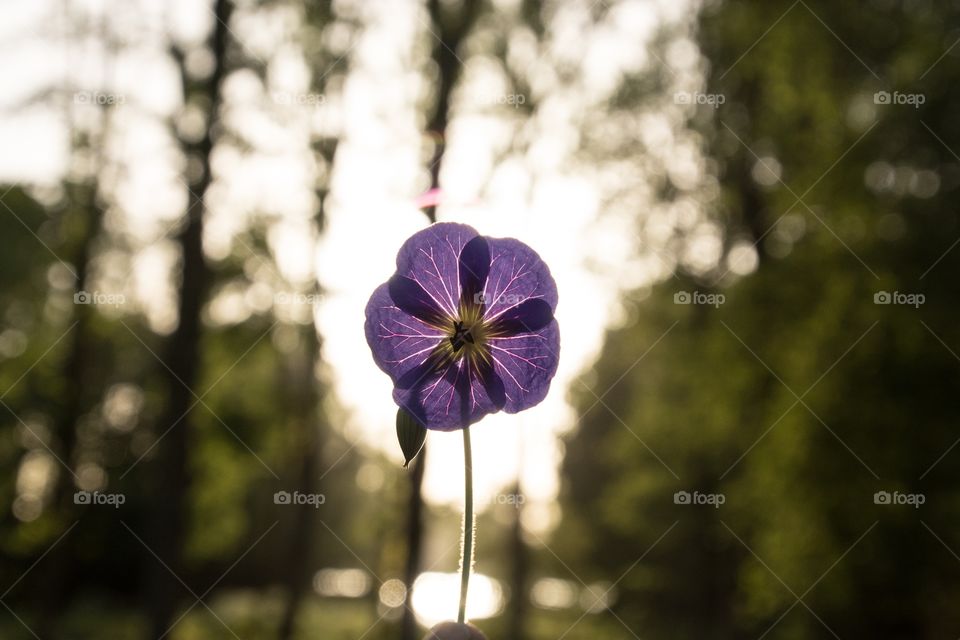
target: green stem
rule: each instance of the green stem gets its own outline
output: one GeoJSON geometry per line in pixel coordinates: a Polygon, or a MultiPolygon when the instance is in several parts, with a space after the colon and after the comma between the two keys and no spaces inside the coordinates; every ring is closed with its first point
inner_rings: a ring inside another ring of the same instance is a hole
{"type": "Polygon", "coordinates": [[[465,619],[468,585],[473,562],[474,522],[473,503],[472,452],[469,425],[463,429],[465,480],[465,498],[463,536],[461,564],[461,586],[458,616],[458,623],[464,623],[465,619]]]}

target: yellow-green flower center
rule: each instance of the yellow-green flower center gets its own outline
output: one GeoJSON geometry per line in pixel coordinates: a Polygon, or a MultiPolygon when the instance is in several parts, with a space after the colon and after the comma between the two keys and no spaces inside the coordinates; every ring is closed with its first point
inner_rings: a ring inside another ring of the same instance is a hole
{"type": "Polygon", "coordinates": [[[489,362],[489,349],[486,341],[490,335],[490,329],[482,319],[482,307],[469,301],[461,302],[458,317],[451,320],[449,324],[443,328],[447,335],[446,339],[438,346],[436,354],[442,363],[463,359],[470,363],[476,371],[479,364],[489,362]]]}

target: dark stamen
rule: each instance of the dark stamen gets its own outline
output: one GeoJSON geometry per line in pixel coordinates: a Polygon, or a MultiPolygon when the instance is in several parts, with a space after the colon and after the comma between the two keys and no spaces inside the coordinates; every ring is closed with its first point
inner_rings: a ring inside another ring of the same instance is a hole
{"type": "Polygon", "coordinates": [[[462,321],[454,321],[454,334],[449,338],[454,352],[459,351],[464,345],[464,341],[474,345],[475,342],[471,332],[469,329],[464,329],[462,321]]]}

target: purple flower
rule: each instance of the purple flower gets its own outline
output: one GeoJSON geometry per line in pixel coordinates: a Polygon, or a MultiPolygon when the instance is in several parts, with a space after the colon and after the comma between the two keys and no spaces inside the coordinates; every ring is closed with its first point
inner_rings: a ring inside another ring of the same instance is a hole
{"type": "Polygon", "coordinates": [[[547,266],[533,249],[515,239],[482,237],[472,228],[463,224],[437,223],[411,236],[398,252],[396,274],[375,290],[366,308],[365,334],[376,364],[394,381],[394,400],[429,430],[458,430],[500,410],[515,414],[544,400],[558,365],[559,331],[554,315],[558,299],[556,286],[547,266]]]}

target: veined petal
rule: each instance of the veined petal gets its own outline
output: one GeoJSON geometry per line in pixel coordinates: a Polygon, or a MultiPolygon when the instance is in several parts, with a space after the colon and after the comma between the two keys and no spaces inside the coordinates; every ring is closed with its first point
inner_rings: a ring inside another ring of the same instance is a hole
{"type": "Polygon", "coordinates": [[[449,318],[437,305],[433,298],[415,281],[405,276],[395,274],[387,283],[389,296],[396,307],[425,323],[434,327],[442,327],[445,321],[450,322],[449,318]]]}
{"type": "Polygon", "coordinates": [[[459,281],[463,302],[469,305],[481,306],[484,302],[479,294],[483,292],[488,276],[491,260],[490,248],[487,239],[482,236],[476,236],[465,245],[459,257],[459,281]]]}
{"type": "Polygon", "coordinates": [[[397,257],[397,275],[411,279],[423,289],[445,315],[456,316],[460,300],[460,257],[465,245],[479,234],[470,226],[453,223],[439,223],[432,225],[410,237],[401,248],[397,257]]]}
{"type": "Polygon", "coordinates": [[[515,306],[508,308],[497,316],[495,320],[488,323],[490,333],[494,335],[513,335],[538,331],[548,325],[554,318],[553,311],[543,299],[528,299],[515,306]]]}
{"type": "Polygon", "coordinates": [[[539,403],[545,398],[558,367],[560,344],[558,322],[554,318],[545,326],[536,331],[489,339],[487,346],[492,360],[494,373],[502,380],[505,396],[504,412],[516,413],[539,403]]]}
{"type": "Polygon", "coordinates": [[[536,252],[529,246],[515,239],[509,238],[488,238],[491,261],[483,296],[487,304],[485,317],[489,322],[518,306],[532,300],[539,300],[546,304],[551,313],[555,311],[558,299],[558,294],[555,282],[547,266],[536,252]]]}
{"type": "Polygon", "coordinates": [[[423,365],[440,342],[446,338],[444,332],[400,308],[391,297],[389,284],[383,284],[375,290],[366,307],[365,334],[376,364],[391,377],[395,385],[412,371],[423,365]]]}
{"type": "Polygon", "coordinates": [[[487,346],[495,374],[502,380],[506,399],[503,408],[507,413],[515,413],[535,405],[545,398],[558,365],[560,344],[558,324],[553,316],[558,300],[556,284],[547,266],[533,249],[518,240],[492,238],[488,240],[491,252],[491,265],[484,294],[487,306],[484,318],[490,332],[487,346]]]}
{"type": "Polygon", "coordinates": [[[452,363],[439,371],[435,369],[411,386],[396,386],[393,393],[395,402],[408,411],[428,429],[447,431],[460,429],[478,421],[488,414],[500,410],[505,400],[502,382],[491,371],[489,379],[471,370],[465,359],[452,363]]]}

